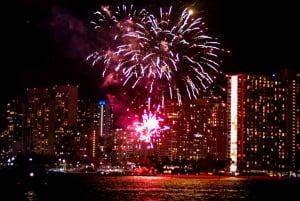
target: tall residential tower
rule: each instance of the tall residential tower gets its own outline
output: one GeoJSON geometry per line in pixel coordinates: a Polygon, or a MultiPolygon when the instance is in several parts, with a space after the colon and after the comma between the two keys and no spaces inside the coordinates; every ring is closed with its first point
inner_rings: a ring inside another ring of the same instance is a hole
{"type": "Polygon", "coordinates": [[[295,170],[297,162],[296,154],[299,149],[299,137],[300,133],[299,116],[299,78],[294,74],[292,76],[286,72],[282,72],[277,75],[268,76],[240,74],[234,75],[228,75],[228,95],[227,99],[228,105],[227,112],[228,126],[228,130],[230,137],[230,155],[232,162],[231,171],[238,169],[245,171],[264,172],[271,170],[281,171],[295,170]]]}

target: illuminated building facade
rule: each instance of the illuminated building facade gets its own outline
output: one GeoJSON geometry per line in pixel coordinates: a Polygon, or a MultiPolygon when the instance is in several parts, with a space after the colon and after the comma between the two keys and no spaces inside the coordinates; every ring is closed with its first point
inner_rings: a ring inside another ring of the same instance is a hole
{"type": "Polygon", "coordinates": [[[113,147],[113,129],[112,131],[113,123],[113,117],[111,105],[106,102],[105,100],[102,100],[95,104],[95,111],[93,111],[93,117],[92,134],[93,138],[91,138],[92,140],[92,156],[100,158],[102,160],[110,161],[111,159],[113,147]]]}
{"type": "Polygon", "coordinates": [[[51,97],[49,93],[48,94],[48,89],[38,89],[35,88],[31,89],[27,89],[26,93],[25,104],[26,106],[25,115],[26,120],[25,121],[24,127],[26,146],[26,151],[31,152],[38,154],[44,155],[53,153],[54,149],[54,125],[50,125],[51,118],[54,118],[51,107],[51,97]]]}
{"type": "Polygon", "coordinates": [[[159,149],[159,158],[166,157],[171,161],[192,161],[197,162],[202,159],[221,160],[227,160],[229,157],[229,153],[227,150],[229,141],[226,131],[226,104],[223,103],[221,97],[204,96],[202,98],[194,101],[189,100],[184,102],[180,106],[177,102],[173,101],[168,102],[163,109],[165,118],[164,123],[170,127],[170,129],[165,131],[160,143],[157,145],[159,149]]]}
{"type": "Polygon", "coordinates": [[[24,124],[24,133],[26,144],[26,151],[42,155],[53,154],[57,156],[70,155],[70,149],[68,148],[70,143],[70,136],[73,135],[77,125],[77,112],[78,90],[77,86],[65,85],[67,86],[55,86],[51,89],[46,88],[40,89],[32,88],[34,89],[27,89],[25,99],[25,110],[24,115],[26,120],[24,124]]]}
{"type": "Polygon", "coordinates": [[[230,142],[229,146],[231,161],[232,159],[231,171],[239,170],[253,172],[264,172],[268,173],[276,171],[281,172],[295,170],[297,162],[297,150],[299,150],[299,79],[294,73],[292,77],[286,73],[281,72],[280,74],[271,76],[251,75],[244,74],[228,75],[228,95],[227,100],[228,106],[227,110],[228,126],[228,133],[230,133],[230,142]]]}
{"type": "MultiPolygon", "coordinates": [[[[213,97],[208,95],[202,97],[202,99],[183,101],[181,105],[177,101],[171,100],[167,101],[163,108],[160,109],[160,116],[163,120],[160,125],[161,127],[165,126],[169,129],[162,130],[157,138],[152,139],[152,148],[147,148],[147,142],[142,142],[137,139],[137,134],[134,129],[126,128],[115,130],[114,137],[114,150],[116,153],[118,160],[124,159],[127,160],[133,158],[137,161],[144,156],[152,157],[152,159],[172,164],[177,163],[185,164],[197,163],[201,160],[207,160],[208,158],[212,161],[216,161],[220,160],[224,161],[229,159],[228,145],[229,141],[226,126],[226,104],[223,102],[221,97],[213,97]]],[[[140,107],[135,110],[135,113],[144,113],[138,109],[145,107],[140,107]]],[[[135,122],[132,120],[128,122],[135,122]]]]}
{"type": "MultiPolygon", "coordinates": [[[[163,130],[158,137],[152,140],[152,148],[148,149],[138,139],[136,131],[131,127],[114,128],[114,118],[111,105],[104,101],[97,102],[84,100],[78,100],[78,86],[56,86],[51,89],[28,89],[23,100],[14,100],[7,104],[6,111],[7,128],[1,134],[0,145],[2,149],[0,165],[5,165],[10,157],[19,151],[33,152],[43,155],[52,154],[62,159],[68,159],[84,161],[98,160],[111,163],[128,161],[133,162],[139,161],[145,155],[151,156],[157,160],[172,163],[190,164],[201,160],[212,161],[229,161],[231,165],[230,171],[263,172],[273,173],[300,170],[300,135],[299,102],[299,74],[283,71],[276,75],[268,76],[240,74],[227,76],[227,98],[226,102],[222,97],[213,96],[209,93],[196,100],[183,100],[181,105],[174,101],[167,100],[159,115],[163,118],[162,124],[168,126],[168,130],[163,130]]],[[[142,114],[146,105],[138,104],[132,109],[134,114],[142,114]]],[[[128,115],[122,123],[127,126],[135,121],[136,115],[128,115]]]]}
{"type": "Polygon", "coordinates": [[[12,165],[12,158],[16,156],[18,152],[24,152],[24,134],[23,130],[24,122],[24,112],[20,112],[20,111],[24,111],[24,104],[20,103],[20,101],[18,100],[12,100],[10,103],[6,104],[5,110],[6,114],[5,118],[7,123],[6,129],[2,130],[0,134],[0,167],[5,166],[12,165]]]}
{"type": "Polygon", "coordinates": [[[97,161],[98,159],[102,161],[110,161],[112,156],[112,151],[113,115],[111,109],[111,105],[103,100],[97,102],[89,100],[78,100],[77,115],[77,125],[76,130],[72,138],[73,142],[72,144],[73,152],[73,159],[75,158],[79,161],[97,161]]]}
{"type": "Polygon", "coordinates": [[[112,127],[113,118],[110,105],[104,101],[96,102],[88,100],[78,100],[78,86],[64,85],[66,86],[55,86],[50,89],[46,88],[36,89],[38,88],[27,89],[23,100],[12,100],[7,106],[6,110],[7,128],[2,134],[1,143],[6,151],[1,157],[4,161],[11,156],[16,155],[17,151],[30,153],[34,153],[40,155],[52,155],[63,160],[68,160],[90,161],[97,158],[110,160],[112,149],[112,127]]]}
{"type": "Polygon", "coordinates": [[[137,143],[133,138],[134,134],[132,130],[124,129],[122,129],[118,128],[120,129],[115,129],[113,137],[113,153],[112,158],[114,162],[120,162],[127,161],[136,162],[138,155],[137,156],[138,151],[136,147],[137,143]]]}
{"type": "MultiPolygon", "coordinates": [[[[50,125],[54,125],[54,138],[49,138],[50,145],[54,144],[54,155],[66,159],[74,153],[74,150],[72,146],[72,140],[77,128],[77,115],[78,93],[78,86],[64,85],[60,86],[54,86],[50,91],[49,89],[49,94],[51,94],[51,107],[52,107],[51,111],[55,118],[50,120],[50,125]]],[[[49,133],[52,134],[52,132],[49,133]]]]}

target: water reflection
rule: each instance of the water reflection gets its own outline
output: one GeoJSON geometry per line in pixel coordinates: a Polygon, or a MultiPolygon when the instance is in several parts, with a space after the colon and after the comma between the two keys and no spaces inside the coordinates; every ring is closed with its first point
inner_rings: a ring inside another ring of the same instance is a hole
{"type": "Polygon", "coordinates": [[[136,200],[134,201],[150,200],[154,201],[167,200],[181,201],[182,200],[235,200],[240,199],[247,200],[251,200],[252,196],[245,185],[245,183],[240,180],[208,179],[189,179],[183,178],[161,177],[148,177],[137,176],[133,177],[116,177],[94,178],[91,180],[98,180],[91,183],[90,193],[95,194],[92,196],[99,198],[99,200],[136,200]]]}
{"type": "Polygon", "coordinates": [[[243,179],[234,177],[230,178],[218,178],[210,179],[166,177],[162,176],[105,176],[83,175],[63,175],[50,179],[48,186],[41,191],[37,192],[33,201],[41,201],[52,200],[50,201],[64,200],[99,201],[163,201],[169,200],[176,201],[194,201],[199,200],[203,201],[220,200],[224,201],[243,200],[243,201],[258,200],[266,198],[271,199],[276,199],[281,196],[289,200],[296,200],[297,193],[294,189],[300,186],[300,180],[272,180],[274,179],[261,180],[243,179]]]}

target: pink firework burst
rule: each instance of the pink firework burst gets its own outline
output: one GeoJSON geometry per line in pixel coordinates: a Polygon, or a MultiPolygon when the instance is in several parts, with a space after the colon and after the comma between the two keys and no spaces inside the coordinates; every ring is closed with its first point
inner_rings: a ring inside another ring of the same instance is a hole
{"type": "Polygon", "coordinates": [[[163,104],[165,98],[176,99],[182,104],[182,97],[197,98],[201,95],[201,91],[206,90],[215,80],[220,75],[219,66],[219,54],[223,50],[219,48],[220,44],[216,38],[206,33],[207,29],[206,24],[201,17],[194,16],[189,8],[183,9],[180,15],[173,14],[171,5],[168,9],[160,8],[157,16],[153,14],[145,9],[139,11],[135,10],[133,5],[127,6],[126,5],[114,7],[104,7],[99,11],[95,12],[96,20],[91,22],[100,35],[101,43],[98,49],[88,56],[86,60],[92,60],[92,66],[99,62],[102,69],[102,76],[106,79],[114,75],[121,86],[125,87],[127,91],[143,91],[140,93],[135,93],[135,95],[144,94],[151,94],[157,99],[156,102],[163,104]]]}
{"type": "Polygon", "coordinates": [[[160,133],[165,130],[169,129],[169,127],[167,126],[160,126],[160,122],[164,121],[163,120],[162,118],[158,117],[157,113],[152,113],[151,111],[147,112],[145,109],[144,112],[142,116],[142,122],[134,122],[135,130],[139,138],[139,140],[148,143],[150,143],[150,148],[153,148],[153,144],[152,143],[153,139],[157,139],[160,137],[160,133]]]}

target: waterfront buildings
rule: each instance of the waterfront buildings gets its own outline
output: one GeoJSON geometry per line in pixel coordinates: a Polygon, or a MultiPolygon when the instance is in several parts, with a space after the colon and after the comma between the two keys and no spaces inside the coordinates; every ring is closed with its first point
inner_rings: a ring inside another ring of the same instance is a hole
{"type": "Polygon", "coordinates": [[[233,75],[228,75],[228,95],[227,102],[228,106],[227,110],[228,114],[228,133],[230,136],[230,156],[233,161],[232,170],[237,169],[263,171],[271,170],[276,171],[285,171],[299,169],[299,152],[300,146],[299,135],[300,131],[299,106],[299,74],[293,73],[286,70],[269,76],[241,74],[233,75]]]}
{"type": "Polygon", "coordinates": [[[10,158],[19,152],[32,152],[42,155],[53,155],[61,160],[76,161],[91,161],[101,164],[123,164],[128,162],[148,164],[147,159],[153,163],[186,164],[197,166],[201,170],[212,166],[225,169],[225,171],[268,172],[282,172],[300,170],[299,79],[300,75],[285,70],[277,74],[271,75],[260,75],[238,74],[225,76],[227,81],[225,95],[213,93],[208,89],[198,100],[183,100],[181,105],[174,101],[169,101],[160,109],[159,116],[164,117],[161,126],[167,125],[168,129],[162,130],[159,135],[147,142],[139,140],[136,132],[132,126],[134,121],[142,121],[140,118],[148,103],[141,103],[132,109],[133,113],[125,117],[115,115],[112,104],[105,100],[95,101],[78,99],[78,86],[55,86],[50,89],[27,89],[23,99],[10,101],[6,109],[7,129],[1,132],[0,145],[2,149],[1,156],[1,166],[7,165],[10,158]],[[116,118],[122,118],[122,126],[115,124],[116,118]]]}

